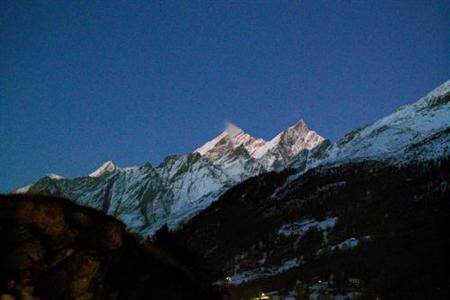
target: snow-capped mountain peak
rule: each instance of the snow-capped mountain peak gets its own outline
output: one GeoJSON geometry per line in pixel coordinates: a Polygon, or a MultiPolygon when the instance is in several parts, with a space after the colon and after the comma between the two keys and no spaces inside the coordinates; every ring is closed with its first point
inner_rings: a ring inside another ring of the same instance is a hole
{"type": "Polygon", "coordinates": [[[304,121],[300,120],[299,122],[282,132],[273,139],[277,142],[271,142],[275,145],[273,147],[279,146],[283,143],[287,145],[289,149],[286,149],[291,152],[291,155],[297,155],[301,150],[306,149],[310,150],[322,142],[325,139],[319,135],[315,132],[310,130],[304,121]]]}
{"type": "Polygon", "coordinates": [[[99,168],[90,174],[88,175],[91,177],[98,177],[106,173],[111,172],[119,168],[111,161],[106,161],[108,162],[103,163],[99,168]]]}
{"type": "Polygon", "coordinates": [[[310,150],[322,142],[324,139],[313,131],[309,130],[305,122],[301,118],[297,123],[283,131],[268,142],[261,138],[256,138],[246,133],[234,124],[227,123],[224,131],[215,138],[206,143],[195,151],[209,160],[213,162],[217,163],[225,157],[232,155],[232,152],[237,151],[242,154],[242,146],[248,155],[266,170],[278,169],[284,166],[294,156],[304,149],[310,150]]]}
{"type": "Polygon", "coordinates": [[[212,150],[222,147],[226,144],[228,144],[227,147],[233,149],[239,147],[241,144],[250,142],[256,139],[247,134],[239,127],[231,123],[227,122],[225,125],[225,129],[218,136],[211,140],[205,143],[205,144],[194,151],[198,153],[203,156],[212,150]]]}
{"type": "Polygon", "coordinates": [[[56,180],[60,180],[65,179],[64,177],[54,173],[48,173],[47,176],[48,177],[51,179],[56,180]]]}
{"type": "Polygon", "coordinates": [[[193,153],[169,156],[155,168],[148,164],[123,168],[116,165],[111,161],[106,162],[88,176],[62,180],[62,176],[50,174],[33,184],[15,191],[19,193],[34,192],[44,192],[67,197],[80,204],[94,207],[114,216],[123,221],[134,231],[149,235],[165,223],[172,228],[192,217],[215,200],[230,187],[248,178],[270,170],[283,168],[293,153],[300,149],[296,143],[304,144],[304,140],[310,132],[303,120],[281,133],[270,142],[253,137],[234,124],[228,123],[220,134],[199,148],[193,153]],[[263,152],[261,156],[256,155],[263,152]]]}
{"type": "Polygon", "coordinates": [[[304,122],[300,122],[295,125],[288,128],[280,133],[267,143],[265,149],[261,149],[256,154],[260,161],[270,170],[277,170],[285,168],[294,157],[304,150],[307,151],[311,150],[322,143],[325,139],[313,131],[309,130],[304,122]]]}
{"type": "Polygon", "coordinates": [[[304,128],[308,129],[307,125],[303,119],[300,119],[298,122],[288,128],[289,129],[293,129],[304,128]]]}

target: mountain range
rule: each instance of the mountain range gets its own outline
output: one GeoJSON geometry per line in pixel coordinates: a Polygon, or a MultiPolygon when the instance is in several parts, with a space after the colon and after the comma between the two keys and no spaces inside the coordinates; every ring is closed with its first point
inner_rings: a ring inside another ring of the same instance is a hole
{"type": "Polygon", "coordinates": [[[67,198],[79,204],[96,208],[123,221],[129,229],[143,235],[175,241],[198,255],[211,271],[207,278],[227,293],[226,299],[253,299],[268,291],[271,296],[319,299],[446,299],[450,296],[448,264],[448,232],[450,184],[450,82],[449,80],[414,103],[403,106],[380,120],[352,131],[334,143],[310,130],[303,120],[285,130],[269,141],[253,137],[230,123],[218,136],[189,154],[168,156],[156,167],[150,165],[122,168],[109,161],[87,176],[70,179],[51,173],[16,193],[46,193],[67,198]]]}
{"type": "Polygon", "coordinates": [[[287,299],[446,299],[450,298],[448,245],[450,209],[450,82],[446,82],[417,102],[403,107],[372,124],[353,131],[335,143],[324,141],[310,151],[301,151],[286,170],[278,172],[269,172],[248,179],[230,189],[173,233],[213,268],[218,285],[227,287],[231,299],[287,299]]]}
{"type": "Polygon", "coordinates": [[[17,190],[18,193],[46,193],[71,199],[76,203],[98,209],[123,221],[133,231],[143,234],[150,234],[166,223],[171,229],[189,219],[215,200],[225,191],[237,183],[267,171],[284,169],[300,151],[308,151],[321,143],[325,139],[313,131],[309,130],[305,122],[302,120],[280,133],[270,141],[254,138],[233,124],[227,124],[225,130],[216,137],[191,153],[167,156],[156,168],[148,163],[142,166],[121,168],[109,160],[89,175],[70,179],[51,173],[32,184],[17,190]]]}
{"type": "Polygon", "coordinates": [[[309,129],[303,120],[281,132],[269,141],[253,137],[233,124],[228,124],[223,132],[191,153],[168,156],[156,167],[148,163],[142,166],[122,168],[109,161],[87,176],[70,179],[54,174],[49,174],[32,184],[17,190],[18,193],[45,193],[68,198],[79,204],[96,208],[123,221],[131,230],[145,235],[151,234],[166,223],[172,229],[185,222],[207,207],[229,188],[246,179],[270,171],[280,171],[287,168],[296,170],[294,178],[300,176],[307,170],[320,166],[333,166],[353,161],[374,160],[388,160],[397,165],[417,160],[427,160],[448,156],[450,145],[449,141],[450,121],[450,81],[447,81],[415,103],[403,106],[396,111],[372,124],[354,130],[335,142],[326,139],[309,129]]]}

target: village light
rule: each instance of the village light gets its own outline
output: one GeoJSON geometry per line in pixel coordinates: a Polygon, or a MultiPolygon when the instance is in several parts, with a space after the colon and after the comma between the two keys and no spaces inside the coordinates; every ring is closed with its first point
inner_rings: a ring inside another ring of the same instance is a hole
{"type": "Polygon", "coordinates": [[[264,293],[262,292],[260,297],[255,299],[261,300],[265,300],[272,299],[264,293]]]}

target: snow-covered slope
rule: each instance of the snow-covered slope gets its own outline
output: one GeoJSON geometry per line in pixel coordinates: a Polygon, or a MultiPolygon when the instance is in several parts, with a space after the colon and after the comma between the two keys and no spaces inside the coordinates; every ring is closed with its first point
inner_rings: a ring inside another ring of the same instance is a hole
{"type": "Polygon", "coordinates": [[[116,217],[124,222],[134,231],[142,233],[150,233],[156,230],[165,223],[173,227],[197,212],[193,207],[205,207],[214,200],[226,189],[234,183],[219,169],[198,154],[188,154],[177,156],[171,156],[165,159],[156,169],[149,164],[140,167],[126,168],[121,168],[109,162],[105,163],[99,170],[88,176],[71,179],[44,177],[34,184],[15,192],[42,192],[65,197],[71,199],[77,203],[96,208],[116,217]],[[112,168],[103,168],[106,164],[115,166],[112,168]],[[173,220],[171,216],[177,216],[173,220]]]}
{"type": "MultiPolygon", "coordinates": [[[[448,81],[415,103],[401,107],[395,112],[370,125],[348,135],[336,143],[330,154],[330,160],[362,159],[369,158],[380,158],[395,157],[401,159],[405,151],[410,145],[418,143],[450,127],[450,81],[448,81]]],[[[428,158],[427,154],[425,157],[417,157],[417,159],[422,158],[428,158]]]]}
{"type": "Polygon", "coordinates": [[[450,155],[450,79],[416,102],[411,104],[402,106],[396,111],[372,124],[357,129],[349,133],[335,143],[326,142],[309,153],[300,153],[291,165],[301,169],[309,168],[319,165],[330,165],[339,164],[350,161],[358,161],[370,159],[377,160],[388,160],[392,163],[399,164],[417,160],[428,160],[450,155]]]}

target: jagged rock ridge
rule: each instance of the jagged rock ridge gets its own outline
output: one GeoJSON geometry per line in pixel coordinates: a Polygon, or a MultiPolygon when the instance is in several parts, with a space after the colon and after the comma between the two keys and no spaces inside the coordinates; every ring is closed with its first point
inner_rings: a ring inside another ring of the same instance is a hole
{"type": "Polygon", "coordinates": [[[323,138],[308,129],[305,122],[301,121],[295,125],[282,132],[270,142],[254,138],[234,125],[228,124],[223,132],[200,148],[189,154],[168,156],[156,168],[148,163],[142,166],[122,168],[110,161],[106,162],[88,176],[69,179],[53,174],[49,174],[35,183],[17,190],[16,192],[45,193],[68,198],[79,204],[96,208],[121,220],[132,230],[145,235],[150,234],[165,224],[172,228],[187,220],[206,207],[221,194],[235,184],[252,176],[258,175],[269,170],[281,169],[289,163],[292,158],[302,150],[307,151],[322,142],[323,138]]]}

